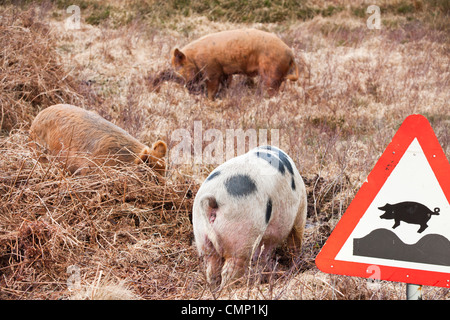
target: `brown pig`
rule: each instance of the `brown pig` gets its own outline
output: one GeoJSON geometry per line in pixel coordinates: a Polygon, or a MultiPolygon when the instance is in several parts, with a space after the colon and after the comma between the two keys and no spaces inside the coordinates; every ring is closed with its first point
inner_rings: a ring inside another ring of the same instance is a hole
{"type": "Polygon", "coordinates": [[[277,92],[282,82],[286,80],[297,81],[299,74],[299,70],[294,58],[293,51],[280,39],[274,34],[254,29],[238,29],[210,34],[192,42],[181,49],[174,48],[171,60],[173,68],[186,80],[186,85],[191,92],[197,88],[202,81],[206,82],[207,94],[210,99],[214,99],[219,89],[220,84],[227,86],[229,85],[233,74],[244,74],[251,77],[259,75],[264,86],[268,88],[268,93],[272,95],[277,92]]]}
{"type": "Polygon", "coordinates": [[[37,148],[41,146],[48,154],[56,156],[61,160],[66,162],[68,170],[73,173],[78,170],[84,170],[97,165],[107,165],[112,166],[122,163],[146,163],[158,173],[164,175],[166,167],[163,157],[167,154],[167,145],[162,141],[155,142],[151,148],[143,144],[121,128],[106,120],[96,113],[69,104],[57,104],[49,107],[41,111],[36,117],[31,125],[30,134],[31,145],[37,148]]]}

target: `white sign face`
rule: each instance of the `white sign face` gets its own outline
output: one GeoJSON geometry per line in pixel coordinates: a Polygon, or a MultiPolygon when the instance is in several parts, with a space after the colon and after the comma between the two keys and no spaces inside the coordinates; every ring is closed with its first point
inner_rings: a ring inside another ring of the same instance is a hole
{"type": "Polygon", "coordinates": [[[450,273],[450,206],[443,191],[430,166],[419,142],[415,137],[390,175],[336,256],[335,260],[358,262],[370,264],[440,272],[450,273]]]}

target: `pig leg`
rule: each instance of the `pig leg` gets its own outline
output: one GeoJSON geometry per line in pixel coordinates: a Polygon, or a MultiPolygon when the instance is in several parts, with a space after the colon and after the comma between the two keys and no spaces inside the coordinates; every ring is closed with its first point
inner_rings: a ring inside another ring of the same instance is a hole
{"type": "Polygon", "coordinates": [[[392,228],[394,229],[400,225],[400,220],[396,219],[395,218],[395,222],[393,227],[392,228]]]}
{"type": "Polygon", "coordinates": [[[232,82],[232,75],[223,74],[220,79],[220,84],[225,88],[229,88],[232,82]]]}
{"type": "Polygon", "coordinates": [[[222,95],[224,91],[230,87],[232,80],[232,75],[222,74],[222,75],[219,80],[219,87],[217,93],[218,95],[222,95]]]}
{"type": "Polygon", "coordinates": [[[302,225],[294,225],[294,226],[288,237],[288,245],[289,249],[293,251],[295,253],[299,253],[301,250],[302,243],[303,239],[304,229],[304,224],[300,224],[302,225]]]}
{"type": "Polygon", "coordinates": [[[211,286],[215,287],[219,284],[220,280],[220,274],[222,269],[223,263],[222,257],[218,253],[215,249],[212,243],[209,239],[206,239],[205,244],[203,248],[203,252],[204,262],[206,266],[206,275],[207,281],[211,286]]]}
{"type": "Polygon", "coordinates": [[[218,91],[220,82],[220,77],[215,77],[210,79],[209,78],[206,82],[207,90],[207,95],[209,99],[214,100],[215,97],[218,91]]]}
{"type": "Polygon", "coordinates": [[[214,288],[219,284],[220,280],[220,275],[223,263],[222,259],[216,252],[208,254],[205,258],[207,283],[208,282],[214,288]]]}
{"type": "MultiPolygon", "coordinates": [[[[306,220],[306,205],[301,204],[297,213],[296,219],[295,219],[293,227],[287,239],[288,247],[296,254],[300,253],[303,239],[304,231],[306,220]]],[[[302,204],[306,203],[306,199],[304,199],[302,204]]]]}
{"type": "Polygon", "coordinates": [[[272,243],[265,243],[262,251],[260,255],[255,258],[259,259],[258,264],[264,271],[266,268],[270,271],[274,270],[275,262],[273,258],[273,254],[277,246],[276,244],[272,243]]]}
{"type": "Polygon", "coordinates": [[[419,230],[416,232],[421,233],[429,226],[425,223],[422,223],[424,224],[421,224],[421,226],[419,230]]]}
{"type": "Polygon", "coordinates": [[[230,280],[241,277],[244,273],[247,260],[247,259],[240,257],[230,257],[225,260],[224,267],[223,265],[221,276],[222,276],[221,289],[222,289],[228,284],[230,280]]]}

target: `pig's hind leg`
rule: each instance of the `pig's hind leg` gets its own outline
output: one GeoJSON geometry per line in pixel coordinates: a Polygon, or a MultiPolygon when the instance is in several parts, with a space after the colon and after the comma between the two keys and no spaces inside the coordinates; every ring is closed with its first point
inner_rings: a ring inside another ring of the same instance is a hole
{"type": "Polygon", "coordinates": [[[299,254],[301,252],[301,248],[303,240],[304,232],[306,221],[306,198],[305,198],[299,208],[297,214],[293,227],[287,239],[288,246],[291,251],[295,254],[299,254]]]}
{"type": "Polygon", "coordinates": [[[224,94],[226,90],[227,89],[231,86],[232,80],[232,75],[230,75],[222,74],[219,80],[219,85],[217,91],[216,96],[223,97],[224,94]]]}
{"type": "Polygon", "coordinates": [[[209,99],[214,100],[218,92],[220,84],[220,76],[216,76],[212,77],[206,81],[207,91],[207,95],[209,99]]]}
{"type": "Polygon", "coordinates": [[[222,88],[226,88],[226,89],[230,87],[232,82],[232,75],[223,74],[220,79],[220,84],[222,88]]]}
{"type": "Polygon", "coordinates": [[[425,223],[421,224],[421,225],[418,231],[416,232],[421,233],[429,226],[425,223]]]}
{"type": "Polygon", "coordinates": [[[300,253],[303,240],[304,229],[304,225],[294,225],[294,226],[288,237],[288,245],[289,249],[293,251],[295,253],[300,253]]]}
{"type": "Polygon", "coordinates": [[[212,243],[209,239],[206,239],[204,248],[203,249],[203,258],[205,266],[207,282],[214,288],[218,286],[221,280],[221,271],[224,263],[223,259],[215,249],[212,243]]]}
{"type": "Polygon", "coordinates": [[[244,274],[245,270],[245,266],[247,262],[247,259],[240,257],[230,257],[225,260],[222,270],[221,277],[222,275],[221,289],[223,289],[226,285],[230,283],[231,280],[239,278],[244,274]]]}

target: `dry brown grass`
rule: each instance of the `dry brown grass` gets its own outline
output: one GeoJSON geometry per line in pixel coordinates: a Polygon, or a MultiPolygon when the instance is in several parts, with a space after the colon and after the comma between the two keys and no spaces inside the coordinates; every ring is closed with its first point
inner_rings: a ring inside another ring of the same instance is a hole
{"type": "MultiPolygon", "coordinates": [[[[1,205],[0,226],[0,268],[2,275],[1,298],[55,298],[68,295],[66,280],[68,279],[67,268],[72,265],[78,266],[85,277],[98,273],[98,268],[110,278],[130,281],[151,291],[150,295],[163,294],[151,285],[151,281],[158,281],[163,286],[169,279],[166,268],[151,267],[157,262],[162,266],[169,265],[172,259],[179,260],[178,253],[184,253],[191,240],[189,214],[197,185],[188,177],[180,177],[177,183],[170,182],[162,183],[147,166],[115,168],[102,168],[85,176],[70,176],[64,169],[64,164],[53,162],[44,166],[38,160],[38,156],[26,147],[26,134],[17,131],[0,144],[1,153],[0,182],[1,205]],[[144,276],[149,270],[156,271],[152,277],[144,276]]],[[[145,298],[149,293],[144,290],[139,294],[145,298]]]]}
{"type": "MultiPolygon", "coordinates": [[[[0,299],[116,298],[157,299],[401,299],[405,297],[403,284],[383,283],[380,290],[363,279],[322,274],[315,266],[314,259],[353,197],[401,123],[411,113],[422,113],[429,119],[448,158],[450,153],[450,114],[448,109],[450,72],[449,41],[446,31],[422,20],[408,20],[394,14],[386,16],[383,30],[368,31],[364,20],[344,10],[332,15],[288,24],[251,24],[275,32],[293,48],[296,55],[305,59],[308,72],[297,82],[284,85],[280,94],[270,99],[257,94],[256,85],[239,76],[217,101],[210,101],[200,95],[190,95],[177,81],[155,82],[158,76],[171,80],[170,74],[160,74],[169,68],[169,51],[209,32],[241,27],[238,23],[212,22],[201,16],[178,18],[171,28],[149,28],[142,19],[115,28],[85,24],[82,11],[82,29],[65,31],[64,21],[52,19],[40,6],[33,11],[22,12],[17,8],[4,9],[0,26],[11,38],[1,56],[2,67],[2,128],[8,132],[0,139],[0,299]],[[197,188],[214,165],[175,165],[169,153],[169,171],[166,184],[158,184],[150,171],[143,167],[105,168],[86,176],[71,176],[64,172],[64,163],[39,164],[35,154],[26,147],[27,127],[37,110],[59,102],[72,103],[96,110],[103,116],[124,128],[145,143],[161,139],[167,141],[170,150],[179,142],[172,140],[172,131],[185,128],[193,137],[193,121],[202,121],[203,130],[218,129],[225,135],[226,129],[279,129],[280,146],[291,155],[305,180],[308,193],[308,219],[302,256],[291,258],[282,247],[277,251],[275,271],[267,272],[254,264],[243,282],[214,294],[206,284],[202,268],[193,243],[192,228],[189,217],[197,188]],[[80,288],[74,291],[68,288],[68,266],[78,266],[80,288]]],[[[425,288],[424,299],[449,299],[449,289],[425,288]]]]}
{"type": "Polygon", "coordinates": [[[70,75],[70,71],[65,69],[61,58],[54,50],[56,42],[51,30],[47,24],[41,22],[43,18],[44,13],[33,8],[21,13],[11,8],[4,11],[0,20],[0,44],[2,51],[0,58],[0,92],[0,130],[10,131],[13,127],[29,123],[43,106],[64,102],[84,105],[84,100],[80,93],[79,85],[70,75]]]}

